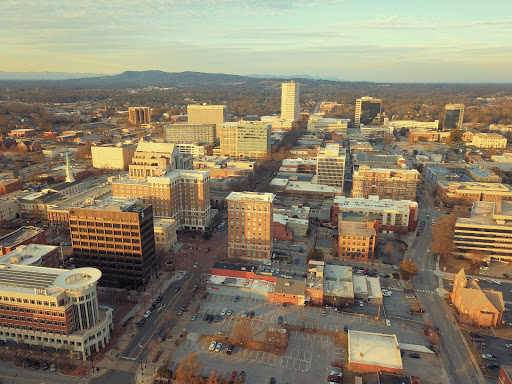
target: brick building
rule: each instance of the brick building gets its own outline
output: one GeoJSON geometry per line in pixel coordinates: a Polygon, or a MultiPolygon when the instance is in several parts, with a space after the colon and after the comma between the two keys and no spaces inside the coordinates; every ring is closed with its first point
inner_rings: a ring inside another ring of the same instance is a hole
{"type": "Polygon", "coordinates": [[[369,261],[375,257],[375,247],[377,242],[378,222],[370,222],[364,223],[340,220],[338,226],[339,236],[338,234],[339,258],[350,259],[357,261],[369,261]]]}
{"type": "Polygon", "coordinates": [[[45,230],[37,227],[27,226],[29,227],[22,227],[15,231],[1,237],[0,238],[0,255],[4,255],[12,251],[17,247],[21,245],[36,244],[46,244],[45,230]]]}
{"type": "Polygon", "coordinates": [[[8,194],[22,189],[22,184],[20,180],[18,179],[3,179],[1,180],[0,181],[0,196],[6,195],[8,194]]]}
{"type": "Polygon", "coordinates": [[[4,256],[0,256],[0,264],[16,264],[38,266],[50,268],[58,268],[61,263],[61,255],[57,246],[38,244],[29,244],[27,245],[21,245],[4,256]]]}
{"type": "Polygon", "coordinates": [[[378,195],[380,199],[405,200],[416,201],[416,192],[420,174],[417,170],[393,169],[364,169],[364,167],[359,167],[359,169],[353,173],[353,184],[352,197],[360,197],[367,198],[371,195],[378,195]]]}

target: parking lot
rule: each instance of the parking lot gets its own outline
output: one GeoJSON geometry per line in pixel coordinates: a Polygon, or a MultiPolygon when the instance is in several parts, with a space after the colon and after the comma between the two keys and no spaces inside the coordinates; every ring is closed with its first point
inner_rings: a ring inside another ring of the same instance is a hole
{"type": "MultiPolygon", "coordinates": [[[[415,320],[421,322],[423,321],[423,316],[420,314],[411,314],[410,310],[414,308],[419,309],[417,298],[414,294],[407,294],[401,289],[391,289],[392,295],[388,297],[384,297],[383,302],[385,311],[385,315],[388,317],[399,318],[409,320],[415,320]]],[[[433,291],[429,293],[435,295],[437,294],[433,291]]]]}

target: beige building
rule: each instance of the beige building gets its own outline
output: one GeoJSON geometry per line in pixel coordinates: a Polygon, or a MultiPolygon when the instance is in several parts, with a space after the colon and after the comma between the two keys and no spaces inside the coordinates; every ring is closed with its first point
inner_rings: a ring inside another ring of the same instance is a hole
{"type": "Polygon", "coordinates": [[[274,195],[270,193],[244,192],[231,192],[226,199],[228,207],[228,256],[246,259],[270,259],[273,249],[273,205],[274,195]]]}
{"type": "Polygon", "coordinates": [[[176,169],[187,169],[191,167],[192,156],[182,155],[174,143],[166,143],[148,142],[140,140],[132,159],[132,162],[129,166],[129,170],[130,178],[135,179],[140,179],[144,180],[148,177],[153,177],[162,176],[176,169]]]}
{"type": "Polygon", "coordinates": [[[216,130],[216,124],[184,124],[171,124],[163,126],[163,137],[165,141],[175,143],[208,143],[212,144],[216,142],[217,135],[216,130]]]}
{"type": "Polygon", "coordinates": [[[163,218],[154,218],[154,224],[155,244],[157,252],[162,251],[170,251],[177,241],[177,236],[176,232],[177,228],[177,221],[173,219],[163,218]]]}
{"type": "Polygon", "coordinates": [[[312,115],[309,119],[307,127],[307,131],[310,131],[334,132],[345,135],[347,134],[348,124],[349,120],[345,119],[324,118],[322,115],[312,115]]]}
{"type": "Polygon", "coordinates": [[[116,179],[112,181],[112,196],[117,197],[136,198],[141,200],[145,203],[153,205],[154,216],[176,219],[178,227],[204,230],[208,225],[211,219],[210,194],[210,177],[209,172],[177,170],[163,176],[155,177],[149,177],[145,180],[125,178],[116,179]]]}
{"type": "Polygon", "coordinates": [[[467,145],[482,149],[488,149],[492,148],[497,149],[502,149],[506,148],[507,144],[507,139],[501,135],[497,133],[480,133],[482,132],[473,133],[468,131],[464,133],[464,137],[470,137],[465,135],[469,132],[472,140],[469,140],[467,145]]]}
{"type": "Polygon", "coordinates": [[[439,120],[435,120],[434,122],[426,122],[410,120],[389,120],[389,118],[384,118],[384,125],[387,126],[392,127],[395,129],[403,129],[401,128],[410,129],[416,129],[433,130],[437,131],[439,128],[439,120]]]}
{"type": "Polygon", "coordinates": [[[95,146],[91,147],[93,167],[101,169],[112,169],[127,170],[136,149],[136,145],[128,145],[118,144],[116,145],[109,145],[95,146]]]}
{"type": "Polygon", "coordinates": [[[237,159],[241,159],[258,160],[269,152],[271,145],[271,128],[270,124],[254,123],[256,124],[227,123],[220,125],[220,156],[228,156],[237,159]]]}
{"type": "Polygon", "coordinates": [[[139,125],[149,123],[151,122],[151,115],[150,108],[148,107],[129,107],[129,122],[132,124],[139,125]]]}
{"type": "Polygon", "coordinates": [[[356,100],[355,115],[355,128],[359,129],[361,124],[365,124],[367,125],[375,122],[379,120],[381,115],[382,109],[382,99],[365,96],[356,100]]]}
{"type": "Polygon", "coordinates": [[[227,105],[188,105],[187,108],[188,120],[188,124],[214,124],[218,125],[223,123],[227,121],[227,105]]]}
{"type": "Polygon", "coordinates": [[[416,169],[411,170],[401,169],[385,169],[379,168],[375,169],[364,166],[360,166],[358,170],[353,173],[353,184],[352,197],[360,197],[367,198],[371,195],[377,195],[381,199],[404,200],[416,200],[416,191],[420,174],[416,169]]]}
{"type": "Polygon", "coordinates": [[[345,166],[346,154],[345,148],[338,144],[330,143],[327,143],[324,148],[319,148],[317,158],[317,184],[332,186],[339,188],[343,191],[344,185],[345,166]]]}
{"type": "Polygon", "coordinates": [[[281,118],[287,120],[291,120],[295,121],[299,118],[300,112],[300,105],[299,101],[300,89],[300,85],[292,81],[289,83],[282,83],[281,113],[281,118]]]}
{"type": "Polygon", "coordinates": [[[361,223],[361,222],[346,221],[340,220],[338,224],[338,232],[339,258],[347,259],[351,259],[355,261],[368,261],[375,258],[375,248],[377,240],[377,235],[374,222],[361,223]]]}
{"type": "Polygon", "coordinates": [[[456,205],[471,205],[476,201],[512,201],[512,188],[509,184],[497,183],[469,182],[448,181],[450,180],[437,179],[436,198],[442,202],[445,205],[450,207],[456,205]]]}

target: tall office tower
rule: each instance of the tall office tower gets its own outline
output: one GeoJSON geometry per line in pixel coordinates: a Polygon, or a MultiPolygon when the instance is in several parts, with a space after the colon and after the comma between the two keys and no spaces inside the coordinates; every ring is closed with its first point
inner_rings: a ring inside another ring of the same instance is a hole
{"type": "Polygon", "coordinates": [[[132,179],[141,179],[145,180],[148,177],[161,176],[176,169],[186,169],[191,167],[192,156],[183,156],[174,143],[165,143],[147,142],[141,139],[133,156],[132,162],[129,166],[129,174],[132,179]]]}
{"type": "Polygon", "coordinates": [[[289,83],[282,83],[282,88],[281,111],[281,118],[284,119],[296,121],[299,117],[300,113],[300,105],[299,101],[300,89],[300,85],[292,81],[289,83]]]}
{"type": "Polygon", "coordinates": [[[133,199],[112,198],[86,206],[73,207],[69,211],[69,224],[76,267],[94,267],[99,269],[103,275],[99,285],[117,288],[131,287],[135,289],[143,286],[150,280],[152,272],[156,265],[156,258],[153,222],[153,207],[133,199]]]}
{"type": "Polygon", "coordinates": [[[447,104],[445,107],[445,114],[443,130],[449,130],[459,128],[459,130],[462,126],[465,104],[447,104]]]}
{"type": "Polygon", "coordinates": [[[91,151],[93,166],[100,169],[112,169],[127,170],[137,147],[134,145],[125,145],[121,143],[114,145],[110,144],[91,147],[91,151]]]}
{"type": "Polygon", "coordinates": [[[220,150],[221,156],[229,156],[234,158],[256,160],[260,159],[263,155],[267,154],[271,146],[271,125],[259,123],[252,124],[232,123],[225,123],[220,126],[220,150]]]}
{"type": "Polygon", "coordinates": [[[246,259],[270,259],[273,249],[273,203],[274,195],[270,193],[244,192],[231,192],[226,199],[228,206],[228,256],[246,259]]]}
{"type": "Polygon", "coordinates": [[[216,142],[217,135],[216,132],[216,124],[171,124],[163,126],[163,137],[166,142],[179,143],[208,143],[212,144],[216,142]]]}
{"type": "Polygon", "coordinates": [[[135,198],[140,199],[147,204],[152,204],[154,216],[175,219],[179,228],[204,230],[208,225],[211,219],[210,190],[210,172],[177,170],[160,177],[149,177],[145,180],[123,178],[112,180],[112,193],[113,197],[135,198]]]}
{"type": "Polygon", "coordinates": [[[375,119],[379,119],[382,111],[382,99],[378,99],[371,97],[362,97],[356,100],[355,117],[355,127],[360,129],[360,124],[367,124],[374,123],[375,119]]]}
{"type": "Polygon", "coordinates": [[[353,172],[353,184],[352,197],[360,197],[367,198],[372,195],[377,195],[381,199],[404,200],[416,200],[416,191],[420,174],[416,169],[411,170],[399,169],[370,168],[360,166],[358,170],[353,172]]]}
{"type": "Polygon", "coordinates": [[[327,185],[340,188],[343,190],[344,186],[344,178],[345,168],[346,152],[344,148],[338,144],[329,143],[323,148],[319,148],[317,156],[317,184],[327,185]]]}
{"type": "Polygon", "coordinates": [[[99,307],[97,292],[97,282],[103,276],[97,268],[76,268],[71,270],[14,264],[0,264],[0,270],[0,341],[6,343],[14,341],[38,348],[68,349],[75,358],[82,358],[85,362],[93,350],[97,352],[109,342],[111,332],[114,328],[113,319],[113,309],[107,306],[99,307]]]}
{"type": "Polygon", "coordinates": [[[221,124],[227,121],[227,105],[187,105],[188,124],[221,124]]]}
{"type": "Polygon", "coordinates": [[[129,107],[129,121],[130,123],[138,125],[148,123],[152,122],[151,121],[151,115],[150,108],[148,107],[129,107]]]}

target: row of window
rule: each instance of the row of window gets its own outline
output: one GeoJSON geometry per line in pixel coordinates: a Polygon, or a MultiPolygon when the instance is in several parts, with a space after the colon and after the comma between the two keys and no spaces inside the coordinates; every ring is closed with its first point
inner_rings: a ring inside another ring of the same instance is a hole
{"type": "MultiPolygon", "coordinates": [[[[26,318],[23,316],[9,315],[1,314],[0,317],[1,319],[5,319],[24,322],[45,324],[64,327],[66,326],[65,322],[61,321],[46,319],[31,318],[31,317],[26,318]]],[[[68,322],[70,324],[72,323],[72,319],[69,319],[68,322]]]]}
{"type": "Polygon", "coordinates": [[[97,222],[70,220],[70,225],[78,225],[81,227],[89,226],[90,227],[97,227],[116,228],[138,230],[138,226],[136,225],[121,224],[104,222],[97,222]]]}
{"type": "Polygon", "coordinates": [[[0,304],[0,310],[4,310],[8,311],[24,313],[37,313],[41,315],[51,316],[56,317],[64,317],[64,313],[62,312],[57,312],[53,311],[53,312],[41,310],[37,310],[33,308],[26,308],[6,305],[0,304]]]}
{"type": "Polygon", "coordinates": [[[29,303],[33,305],[38,304],[36,305],[42,306],[44,306],[49,307],[47,306],[55,307],[56,303],[55,302],[51,302],[45,301],[24,299],[12,297],[6,297],[8,296],[1,297],[0,295],[0,300],[4,301],[5,302],[15,302],[28,304],[29,303]]]}
{"type": "Polygon", "coordinates": [[[9,323],[2,323],[2,327],[7,328],[26,330],[51,334],[62,335],[68,335],[68,334],[66,330],[56,330],[49,328],[44,328],[34,327],[16,324],[9,323]]]}

